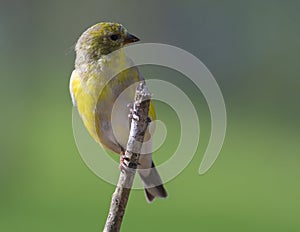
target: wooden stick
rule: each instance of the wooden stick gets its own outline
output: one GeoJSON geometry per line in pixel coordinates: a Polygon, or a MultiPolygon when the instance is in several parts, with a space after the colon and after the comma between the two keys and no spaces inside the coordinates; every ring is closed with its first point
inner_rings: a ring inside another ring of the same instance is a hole
{"type": "Polygon", "coordinates": [[[135,98],[133,106],[132,118],[129,137],[125,154],[123,171],[120,174],[117,186],[114,193],[112,197],[110,208],[106,223],[103,232],[119,232],[131,189],[136,171],[140,154],[141,148],[144,140],[144,136],[149,122],[148,119],[148,114],[150,102],[151,95],[143,80],[138,86],[136,90],[135,98]]]}

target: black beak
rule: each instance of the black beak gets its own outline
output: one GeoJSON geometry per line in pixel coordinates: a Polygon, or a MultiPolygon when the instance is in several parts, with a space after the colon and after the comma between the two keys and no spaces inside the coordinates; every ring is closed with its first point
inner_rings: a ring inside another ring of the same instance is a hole
{"type": "Polygon", "coordinates": [[[127,35],[124,41],[124,44],[127,44],[140,41],[140,39],[133,35],[129,33],[127,33],[127,35]]]}

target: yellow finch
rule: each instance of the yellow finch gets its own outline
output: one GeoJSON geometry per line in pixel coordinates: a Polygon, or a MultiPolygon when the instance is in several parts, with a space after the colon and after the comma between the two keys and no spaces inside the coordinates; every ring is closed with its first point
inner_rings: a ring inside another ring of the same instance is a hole
{"type": "MultiPolygon", "coordinates": [[[[116,23],[103,22],[95,25],[86,30],[79,38],[75,47],[76,53],[75,68],[71,75],[70,84],[70,91],[74,106],[76,106],[86,128],[92,137],[105,148],[119,154],[123,153],[125,149],[129,133],[129,121],[128,117],[129,111],[128,104],[132,103],[134,99],[135,87],[138,82],[144,80],[138,69],[134,66],[117,74],[116,71],[128,66],[133,63],[124,53],[122,48],[127,44],[140,40],[131,34],[120,24],[116,23]]],[[[150,202],[156,197],[164,198],[168,195],[162,184],[162,182],[152,160],[152,155],[148,142],[146,146],[147,154],[142,154],[139,161],[138,170],[144,186],[147,200],[150,202]]],[[[149,113],[149,117],[155,121],[155,111],[151,102],[149,113]]],[[[144,138],[149,140],[150,135],[148,130],[144,138]]]]}

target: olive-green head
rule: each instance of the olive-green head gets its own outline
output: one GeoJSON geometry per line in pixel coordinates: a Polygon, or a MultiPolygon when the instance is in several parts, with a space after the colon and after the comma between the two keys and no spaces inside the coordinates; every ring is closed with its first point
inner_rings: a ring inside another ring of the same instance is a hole
{"type": "Polygon", "coordinates": [[[75,49],[77,58],[87,60],[98,60],[102,55],[106,55],[112,52],[121,48],[126,44],[139,41],[139,39],[127,32],[126,28],[121,25],[122,24],[117,23],[105,22],[101,22],[91,27],[84,32],[80,37],[77,42],[75,49]]]}

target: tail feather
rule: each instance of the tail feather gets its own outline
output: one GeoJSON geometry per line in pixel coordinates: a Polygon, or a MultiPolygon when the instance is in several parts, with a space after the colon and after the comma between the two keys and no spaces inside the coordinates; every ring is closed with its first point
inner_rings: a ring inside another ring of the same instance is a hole
{"type": "Polygon", "coordinates": [[[145,188],[145,192],[146,198],[149,203],[153,201],[156,197],[159,198],[166,198],[168,196],[166,191],[163,185],[161,185],[151,188],[145,188]]]}
{"type": "Polygon", "coordinates": [[[145,191],[146,198],[149,203],[151,202],[156,198],[151,194],[150,193],[146,188],[145,191]]]}
{"type": "Polygon", "coordinates": [[[156,197],[159,198],[165,198],[167,197],[167,193],[162,183],[162,181],[153,162],[152,163],[152,168],[150,169],[139,169],[138,172],[142,180],[143,184],[145,188],[145,194],[148,202],[152,202],[156,197]]]}

